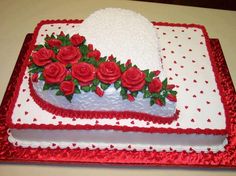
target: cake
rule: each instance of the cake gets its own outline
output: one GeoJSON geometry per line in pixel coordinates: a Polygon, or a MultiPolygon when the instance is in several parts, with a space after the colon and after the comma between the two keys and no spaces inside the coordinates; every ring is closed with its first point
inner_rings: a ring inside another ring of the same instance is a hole
{"type": "Polygon", "coordinates": [[[224,99],[221,95],[220,88],[208,36],[204,26],[191,24],[177,24],[156,22],[151,23],[141,15],[129,10],[110,8],[95,11],[86,20],[48,20],[40,22],[34,32],[30,47],[26,54],[14,95],[11,101],[11,109],[7,115],[9,140],[13,145],[21,147],[42,148],[99,149],[119,150],[174,151],[218,152],[223,151],[227,141],[227,131],[228,127],[227,114],[223,103],[224,99]]]}

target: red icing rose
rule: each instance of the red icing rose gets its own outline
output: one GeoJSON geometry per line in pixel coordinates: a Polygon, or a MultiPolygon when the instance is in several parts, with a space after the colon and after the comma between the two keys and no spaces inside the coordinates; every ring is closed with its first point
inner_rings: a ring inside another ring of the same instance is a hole
{"type": "Polygon", "coordinates": [[[104,94],[104,92],[101,88],[97,87],[96,88],[95,92],[98,96],[102,97],[104,94]]]}
{"type": "Polygon", "coordinates": [[[46,65],[43,71],[43,75],[45,79],[45,82],[51,84],[55,83],[59,83],[63,81],[66,75],[66,69],[64,65],[58,62],[53,62],[55,63],[52,63],[48,65],[46,65]]]}
{"type": "Polygon", "coordinates": [[[64,94],[65,95],[69,95],[73,94],[75,89],[75,85],[74,82],[70,81],[63,81],[60,85],[60,89],[64,94]]]}
{"type": "Polygon", "coordinates": [[[32,81],[34,82],[38,82],[38,73],[34,73],[32,76],[32,81]]]}
{"type": "Polygon", "coordinates": [[[156,99],[155,103],[160,106],[163,106],[163,104],[161,100],[160,99],[156,99]]]}
{"type": "Polygon", "coordinates": [[[173,94],[168,94],[167,97],[167,99],[171,101],[176,102],[177,100],[176,96],[172,95],[173,94]]]}
{"type": "Polygon", "coordinates": [[[111,54],[108,58],[109,62],[110,61],[114,60],[114,56],[112,55],[111,54]]]}
{"type": "Polygon", "coordinates": [[[57,58],[61,63],[66,64],[71,64],[78,63],[78,62],[82,56],[82,54],[81,54],[79,49],[73,46],[63,46],[65,47],[61,47],[61,48],[58,54],[57,53],[57,58]]]}
{"type": "Polygon", "coordinates": [[[70,40],[72,44],[72,45],[77,46],[84,42],[85,38],[84,36],[80,36],[79,34],[74,34],[70,39],[70,40]]]}
{"type": "Polygon", "coordinates": [[[99,51],[95,49],[94,51],[90,51],[87,55],[88,58],[95,58],[95,60],[99,61],[100,59],[101,54],[100,51],[99,51]]]}
{"type": "Polygon", "coordinates": [[[160,91],[162,88],[162,83],[158,78],[154,78],[150,83],[148,86],[149,91],[152,93],[156,93],[160,92],[160,91]]]}
{"type": "Polygon", "coordinates": [[[131,102],[135,101],[135,99],[131,94],[127,94],[127,99],[131,102]]]}
{"type": "Polygon", "coordinates": [[[93,49],[93,45],[92,44],[88,44],[88,48],[91,52],[93,49]]]}
{"type": "Polygon", "coordinates": [[[137,91],[142,89],[145,84],[145,77],[146,75],[137,68],[135,67],[131,67],[123,73],[121,77],[121,82],[122,86],[126,88],[132,92],[137,91]]]}
{"type": "Polygon", "coordinates": [[[120,78],[121,74],[121,72],[119,66],[114,62],[104,62],[100,64],[98,69],[97,72],[97,76],[100,81],[107,84],[111,84],[118,80],[120,78]]]}
{"type": "Polygon", "coordinates": [[[53,48],[54,47],[59,47],[57,48],[61,47],[62,43],[60,40],[56,39],[51,39],[47,41],[48,45],[53,48]]]}
{"type": "Polygon", "coordinates": [[[167,89],[171,90],[175,88],[175,85],[173,84],[169,84],[168,86],[167,84],[167,89]]]}
{"type": "Polygon", "coordinates": [[[81,86],[85,86],[90,85],[95,77],[95,67],[92,65],[85,62],[79,62],[81,63],[73,64],[72,67],[72,76],[78,80],[81,86]]]}
{"type": "Polygon", "coordinates": [[[55,56],[54,52],[51,50],[46,48],[42,48],[40,49],[36,52],[32,53],[32,58],[34,63],[39,66],[43,66],[52,62],[51,58],[54,58],[55,56]]]}

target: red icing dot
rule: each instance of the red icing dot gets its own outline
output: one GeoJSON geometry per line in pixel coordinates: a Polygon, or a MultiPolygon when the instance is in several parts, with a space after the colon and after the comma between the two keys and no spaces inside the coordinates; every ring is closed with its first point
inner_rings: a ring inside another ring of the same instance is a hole
{"type": "Polygon", "coordinates": [[[45,29],[45,32],[49,30],[45,29]]]}
{"type": "Polygon", "coordinates": [[[181,125],[177,122],[176,126],[180,126],[181,125]]]}
{"type": "Polygon", "coordinates": [[[172,68],[169,68],[169,71],[172,71],[172,68]]]}
{"type": "Polygon", "coordinates": [[[208,81],[206,79],[205,83],[208,84],[208,81]]]}
{"type": "Polygon", "coordinates": [[[96,147],[93,143],[92,146],[92,148],[95,148],[96,147]]]}
{"type": "Polygon", "coordinates": [[[171,78],[170,76],[169,80],[173,80],[172,76],[171,78]]]}
{"type": "Polygon", "coordinates": [[[184,68],[183,64],[182,66],[181,64],[180,68],[184,68]]]}
{"type": "Polygon", "coordinates": [[[187,56],[183,56],[181,57],[185,59],[186,57],[187,56]]]}
{"type": "Polygon", "coordinates": [[[76,145],[76,143],[72,143],[72,146],[75,147],[76,145]]]}
{"type": "Polygon", "coordinates": [[[215,88],[214,90],[213,88],[213,92],[216,92],[215,88]]]}
{"type": "Polygon", "coordinates": [[[61,125],[62,123],[62,121],[59,121],[58,124],[61,125]]]}
{"type": "Polygon", "coordinates": [[[110,148],[114,148],[114,146],[112,145],[110,145],[110,148]]]}
{"type": "Polygon", "coordinates": [[[171,51],[172,55],[174,52],[175,51],[171,51]]]}
{"type": "Polygon", "coordinates": [[[29,112],[25,111],[24,114],[27,115],[28,113],[29,112]]]}
{"type": "Polygon", "coordinates": [[[176,38],[178,38],[178,36],[173,37],[176,38]]]}
{"type": "Polygon", "coordinates": [[[188,109],[188,106],[185,106],[185,109],[188,109]]]}
{"type": "Polygon", "coordinates": [[[195,74],[197,74],[197,71],[194,71],[195,74]]]}
{"type": "Polygon", "coordinates": [[[210,102],[208,101],[205,102],[208,104],[210,104],[210,102]]]}
{"type": "Polygon", "coordinates": [[[33,120],[34,122],[38,120],[36,119],[35,117],[33,120]]]}
{"type": "Polygon", "coordinates": [[[203,55],[203,57],[206,57],[206,55],[203,55]]]}
{"type": "Polygon", "coordinates": [[[44,36],[44,34],[41,34],[41,36],[44,36]]]}
{"type": "Polygon", "coordinates": [[[189,89],[187,88],[184,90],[189,91],[189,89]]]}
{"type": "Polygon", "coordinates": [[[168,41],[168,44],[172,43],[170,42],[172,41],[168,41]]]}
{"type": "Polygon", "coordinates": [[[184,30],[181,30],[181,32],[184,32],[184,30]]]}
{"type": "Polygon", "coordinates": [[[183,45],[180,44],[177,46],[181,47],[183,45]]]}
{"type": "Polygon", "coordinates": [[[198,96],[194,95],[193,94],[193,98],[196,98],[198,96]]]}
{"type": "Polygon", "coordinates": [[[202,67],[201,67],[202,70],[206,68],[202,67]]]}
{"type": "Polygon", "coordinates": [[[173,61],[174,64],[177,64],[177,61],[173,61]]]}
{"type": "Polygon", "coordinates": [[[163,58],[166,58],[166,56],[163,56],[163,58]]]}
{"type": "Polygon", "coordinates": [[[172,32],[175,32],[174,28],[173,30],[172,28],[172,32]]]}
{"type": "Polygon", "coordinates": [[[20,105],[22,104],[17,104],[18,107],[22,106],[20,105]]]}
{"type": "Polygon", "coordinates": [[[203,42],[200,42],[201,45],[203,45],[203,42]]]}
{"type": "Polygon", "coordinates": [[[53,27],[55,25],[52,24],[49,26],[53,27]]]}
{"type": "Polygon", "coordinates": [[[52,119],[56,119],[56,116],[53,116],[52,119]]]}
{"type": "Polygon", "coordinates": [[[162,48],[163,51],[165,51],[165,48],[162,48]]]}
{"type": "Polygon", "coordinates": [[[76,121],[76,118],[72,118],[72,121],[76,121]]]}
{"type": "Polygon", "coordinates": [[[146,125],[150,125],[149,121],[148,123],[147,121],[146,125]]]}
{"type": "Polygon", "coordinates": [[[195,63],[197,61],[193,60],[192,59],[192,63],[195,63]]]}
{"type": "Polygon", "coordinates": [[[194,119],[191,119],[191,122],[195,122],[194,119]]]}
{"type": "Polygon", "coordinates": [[[192,37],[188,37],[189,41],[191,38],[192,37]]]}
{"type": "Polygon", "coordinates": [[[134,121],[129,122],[132,124],[135,124],[134,121]]]}
{"type": "Polygon", "coordinates": [[[18,117],[17,122],[21,122],[21,119],[19,118],[18,117]]]}
{"type": "Polygon", "coordinates": [[[24,79],[27,79],[29,77],[25,76],[24,75],[24,79]]]}
{"type": "Polygon", "coordinates": [[[199,108],[197,108],[197,111],[200,112],[202,110],[199,108]]]}
{"type": "Polygon", "coordinates": [[[166,35],[166,33],[163,33],[163,35],[166,35]]]}
{"type": "Polygon", "coordinates": [[[21,90],[24,92],[27,90],[25,89],[21,90]]]}
{"type": "Polygon", "coordinates": [[[128,145],[129,150],[131,147],[131,145],[128,145]]]}
{"type": "Polygon", "coordinates": [[[186,78],[183,78],[183,81],[186,81],[186,78]]]}
{"type": "Polygon", "coordinates": [[[99,122],[100,121],[96,120],[95,123],[98,124],[99,122]]]}
{"type": "Polygon", "coordinates": [[[61,29],[60,25],[58,28],[59,29],[61,29]]]}
{"type": "Polygon", "coordinates": [[[120,124],[118,120],[116,123],[118,126],[120,124]]]}
{"type": "Polygon", "coordinates": [[[28,102],[29,102],[29,98],[25,101],[28,102]]]}
{"type": "Polygon", "coordinates": [[[203,94],[203,91],[201,89],[200,93],[203,94]]]}
{"type": "Polygon", "coordinates": [[[72,29],[73,28],[76,26],[72,25],[72,29]]]}
{"type": "Polygon", "coordinates": [[[190,53],[192,50],[193,49],[189,49],[190,53]]]}
{"type": "Polygon", "coordinates": [[[208,118],[207,122],[211,122],[210,118],[209,120],[208,118]]]}
{"type": "Polygon", "coordinates": [[[175,74],[176,78],[178,75],[176,72],[175,74]]]}
{"type": "Polygon", "coordinates": [[[54,143],[52,143],[52,146],[55,147],[57,145],[54,143]]]}
{"type": "Polygon", "coordinates": [[[197,83],[197,80],[193,80],[194,83],[197,83]]]}
{"type": "Polygon", "coordinates": [[[149,149],[152,150],[153,148],[154,147],[150,146],[149,149]]]}
{"type": "Polygon", "coordinates": [[[198,30],[194,29],[194,33],[195,32],[198,30]]]}

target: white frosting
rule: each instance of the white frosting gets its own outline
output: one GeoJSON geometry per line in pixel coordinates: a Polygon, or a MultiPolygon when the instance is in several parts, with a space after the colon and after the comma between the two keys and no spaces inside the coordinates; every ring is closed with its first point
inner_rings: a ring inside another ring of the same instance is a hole
{"type": "Polygon", "coordinates": [[[189,152],[192,149],[198,152],[204,151],[207,152],[210,148],[210,151],[216,152],[221,151],[225,151],[224,146],[228,143],[225,135],[184,134],[171,134],[132,132],[125,132],[109,130],[29,130],[18,130],[14,129],[9,132],[10,136],[9,139],[14,145],[16,141],[18,146],[29,147],[35,148],[40,146],[40,147],[44,148],[48,147],[53,148],[57,148],[58,146],[61,148],[66,148],[68,147],[72,149],[79,148],[77,147],[83,148],[87,147],[91,149],[99,148],[102,149],[107,148],[111,149],[113,148],[121,150],[122,149],[126,149],[131,150],[136,149],[137,151],[144,150],[150,151],[153,150],[160,151],[164,150],[168,151],[172,150],[181,151],[185,150],[189,152]]]}

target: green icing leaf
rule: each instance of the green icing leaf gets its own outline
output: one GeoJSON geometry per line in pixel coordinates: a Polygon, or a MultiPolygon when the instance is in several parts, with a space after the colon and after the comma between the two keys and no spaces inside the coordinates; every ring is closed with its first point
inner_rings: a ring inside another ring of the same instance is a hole
{"type": "Polygon", "coordinates": [[[88,52],[88,46],[86,45],[82,45],[78,48],[80,48],[80,53],[81,51],[82,55],[86,57],[88,52]]]}
{"type": "Polygon", "coordinates": [[[150,83],[152,80],[150,77],[147,77],[145,78],[146,82],[150,83]]]}
{"type": "Polygon", "coordinates": [[[150,106],[154,105],[155,104],[155,100],[156,99],[152,98],[150,100],[150,106]]]}
{"type": "Polygon", "coordinates": [[[65,80],[72,80],[72,75],[67,75],[65,78],[65,80]]]}
{"type": "Polygon", "coordinates": [[[155,73],[154,72],[150,72],[148,77],[151,79],[153,79],[155,75],[155,73]]]}
{"type": "Polygon", "coordinates": [[[50,47],[48,43],[44,43],[46,44],[44,46],[48,49],[50,49],[50,47]]]}
{"type": "Polygon", "coordinates": [[[143,98],[147,98],[151,97],[151,93],[147,90],[145,90],[143,97],[143,98]]]}
{"type": "Polygon", "coordinates": [[[93,81],[93,85],[97,86],[98,85],[100,81],[98,79],[94,79],[93,81]]]}
{"type": "Polygon", "coordinates": [[[105,90],[111,85],[107,84],[101,83],[100,85],[103,90],[105,90]]]}
{"type": "Polygon", "coordinates": [[[65,94],[60,90],[59,89],[56,93],[57,96],[61,96],[65,94]]]}
{"type": "Polygon", "coordinates": [[[44,79],[42,72],[38,78],[38,80],[44,80],[44,79]]]}
{"type": "Polygon", "coordinates": [[[126,68],[124,64],[121,64],[120,66],[121,72],[125,72],[126,70],[126,68]]]}
{"type": "Polygon", "coordinates": [[[149,69],[147,69],[143,71],[145,74],[147,78],[149,75],[149,69]]]}
{"type": "Polygon", "coordinates": [[[164,89],[165,90],[167,86],[167,77],[162,83],[162,89],[164,89]]]}
{"type": "Polygon", "coordinates": [[[96,86],[94,85],[93,84],[90,88],[93,93],[96,89],[96,86]]]}
{"type": "Polygon", "coordinates": [[[51,86],[50,84],[45,83],[43,87],[43,90],[49,90],[51,86]]]}
{"type": "Polygon", "coordinates": [[[177,95],[177,91],[171,90],[169,90],[170,94],[171,94],[175,96],[177,95]]]}
{"type": "Polygon", "coordinates": [[[55,58],[51,58],[52,62],[57,62],[59,61],[55,58]]]}
{"type": "Polygon", "coordinates": [[[55,89],[59,89],[59,85],[52,85],[51,84],[50,89],[54,90],[55,89]]]}
{"type": "Polygon", "coordinates": [[[34,50],[37,51],[44,47],[44,45],[40,45],[42,44],[38,45],[37,45],[34,50]]]}
{"type": "Polygon", "coordinates": [[[134,97],[137,97],[138,93],[138,91],[134,92],[133,92],[130,94],[134,97]]]}
{"type": "Polygon", "coordinates": [[[120,93],[122,96],[127,95],[127,90],[125,88],[121,87],[121,89],[120,93]]]}
{"type": "Polygon", "coordinates": [[[73,94],[65,96],[68,101],[71,102],[72,98],[73,98],[73,94]]]}
{"type": "Polygon", "coordinates": [[[89,92],[90,91],[90,87],[88,86],[84,86],[80,88],[82,89],[80,90],[83,90],[85,92],[89,92]]]}
{"type": "Polygon", "coordinates": [[[41,67],[37,67],[35,68],[30,70],[29,73],[35,73],[38,72],[36,73],[41,72],[43,71],[43,68],[41,67]]]}
{"type": "Polygon", "coordinates": [[[116,81],[114,84],[114,86],[117,90],[118,89],[121,87],[121,82],[120,81],[116,81]]]}
{"type": "Polygon", "coordinates": [[[80,84],[79,83],[77,79],[73,79],[73,81],[76,86],[80,84]]]}
{"type": "Polygon", "coordinates": [[[81,92],[79,88],[77,87],[79,86],[75,86],[75,92],[76,94],[80,94],[81,92]]]}

